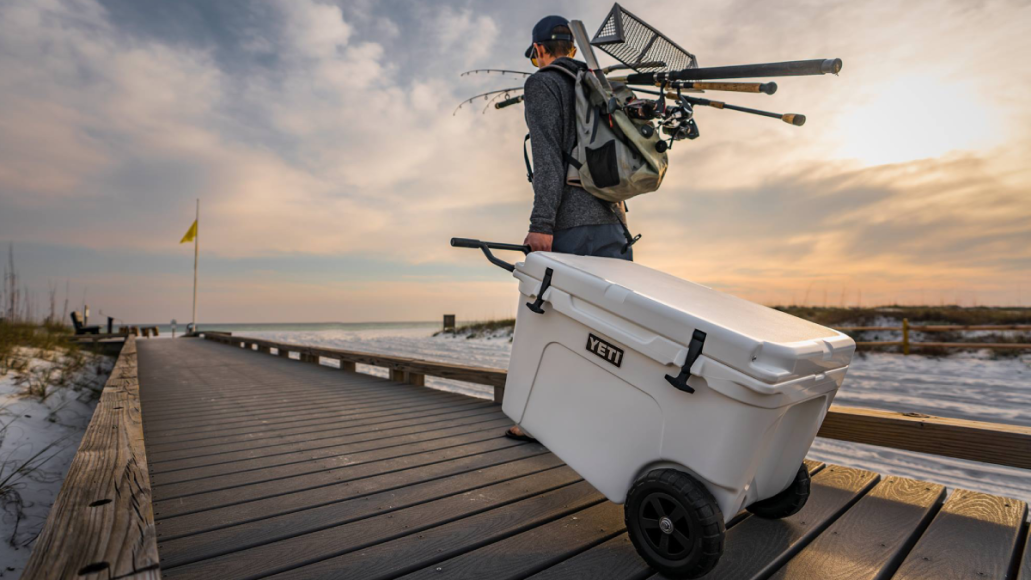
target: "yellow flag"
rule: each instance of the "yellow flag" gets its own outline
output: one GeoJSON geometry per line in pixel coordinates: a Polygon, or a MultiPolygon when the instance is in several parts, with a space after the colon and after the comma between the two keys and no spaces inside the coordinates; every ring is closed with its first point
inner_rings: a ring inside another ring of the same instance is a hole
{"type": "Polygon", "coordinates": [[[196,220],[195,220],[180,242],[180,244],[194,241],[196,237],[197,233],[198,224],[196,220]]]}

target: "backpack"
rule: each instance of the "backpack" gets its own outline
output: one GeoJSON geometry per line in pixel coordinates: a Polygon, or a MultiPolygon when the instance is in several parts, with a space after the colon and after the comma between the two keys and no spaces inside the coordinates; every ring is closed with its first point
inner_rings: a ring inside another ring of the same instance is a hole
{"type": "MultiPolygon", "coordinates": [[[[567,184],[582,188],[600,200],[607,202],[622,202],[638,195],[655,191],[660,187],[668,165],[668,156],[665,150],[657,151],[656,144],[662,140],[659,131],[647,120],[631,118],[620,108],[635,97],[632,91],[623,84],[613,82],[611,93],[601,82],[593,72],[583,68],[573,71],[557,63],[540,69],[558,71],[574,80],[575,107],[577,140],[573,150],[564,156],[567,166],[567,184]]],[[[532,183],[532,169],[526,149],[528,134],[524,140],[524,159],[527,165],[528,177],[532,183]]]]}

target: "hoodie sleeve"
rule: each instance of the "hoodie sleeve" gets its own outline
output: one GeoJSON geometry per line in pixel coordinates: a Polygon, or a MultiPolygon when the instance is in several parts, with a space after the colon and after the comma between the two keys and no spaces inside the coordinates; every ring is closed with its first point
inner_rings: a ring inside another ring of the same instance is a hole
{"type": "Polygon", "coordinates": [[[548,82],[538,74],[534,74],[526,80],[524,87],[525,118],[530,133],[534,175],[533,177],[534,203],[530,218],[530,232],[553,234],[556,217],[562,198],[565,182],[565,168],[562,156],[561,139],[562,121],[561,116],[562,104],[558,95],[548,86],[548,82]]]}

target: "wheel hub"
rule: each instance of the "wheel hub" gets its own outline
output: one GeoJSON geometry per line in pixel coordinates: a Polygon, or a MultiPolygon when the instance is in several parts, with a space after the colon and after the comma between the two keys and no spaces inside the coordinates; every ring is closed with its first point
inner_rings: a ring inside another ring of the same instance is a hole
{"type": "Polygon", "coordinates": [[[667,535],[674,533],[674,527],[673,523],[669,517],[662,517],[659,522],[659,527],[662,532],[667,535]]]}

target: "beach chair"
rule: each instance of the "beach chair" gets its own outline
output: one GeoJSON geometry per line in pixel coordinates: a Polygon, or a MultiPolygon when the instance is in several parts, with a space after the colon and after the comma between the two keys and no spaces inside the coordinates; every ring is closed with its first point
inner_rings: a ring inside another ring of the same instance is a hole
{"type": "Polygon", "coordinates": [[[100,326],[85,326],[83,321],[79,312],[71,312],[71,315],[75,335],[95,334],[99,334],[100,330],[100,326]]]}

